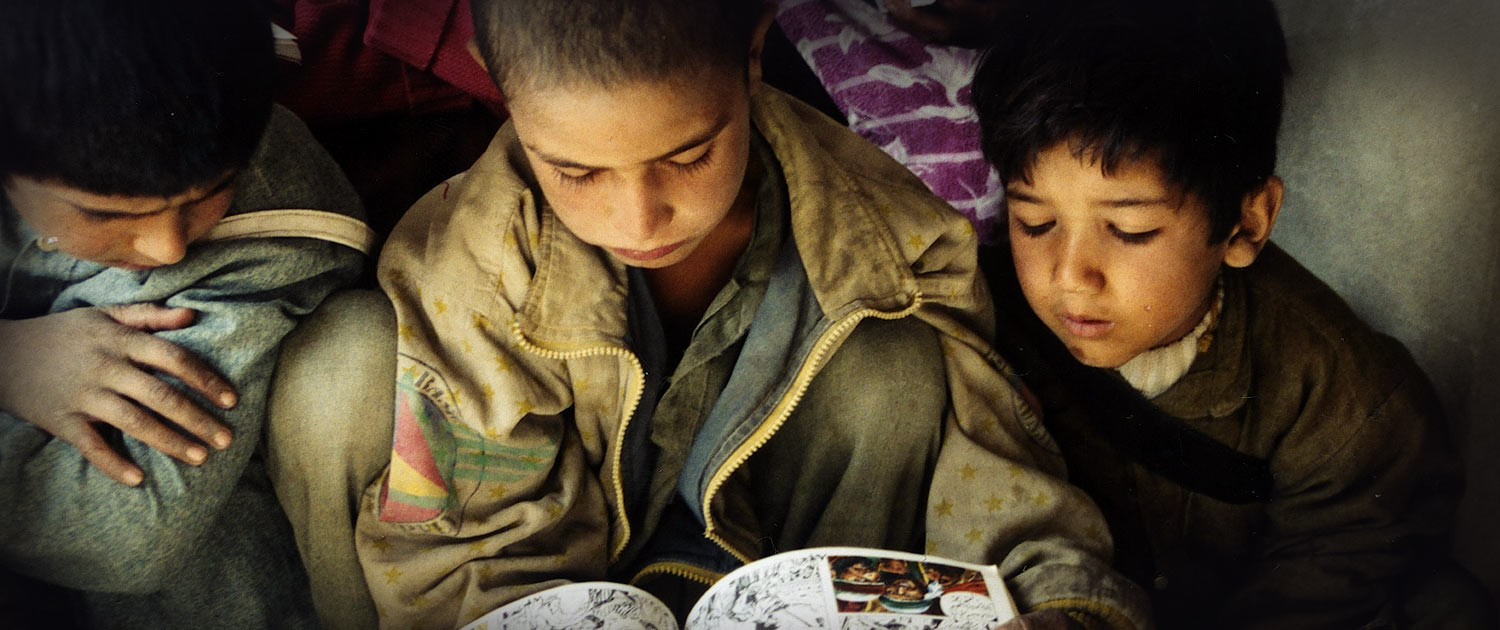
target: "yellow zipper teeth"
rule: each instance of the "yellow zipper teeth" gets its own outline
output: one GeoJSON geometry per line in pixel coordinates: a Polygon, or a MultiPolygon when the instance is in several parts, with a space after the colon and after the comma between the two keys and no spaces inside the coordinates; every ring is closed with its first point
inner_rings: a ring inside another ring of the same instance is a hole
{"type": "Polygon", "coordinates": [[[800,402],[833,342],[849,334],[858,323],[868,317],[887,320],[901,319],[914,313],[924,301],[919,293],[909,306],[898,312],[885,312],[870,308],[861,309],[850,314],[826,331],[802,365],[790,390],[768,417],[730,456],[712,477],[705,493],[703,504],[705,536],[746,564],[755,559],[733,548],[728,542],[716,534],[711,507],[713,498],[732,473],[745,463],[761,447],[771,438],[800,402]]]}
{"type": "Polygon", "coordinates": [[[619,524],[623,532],[621,539],[610,551],[610,561],[614,562],[627,544],[631,534],[629,522],[625,509],[623,483],[620,478],[621,460],[626,431],[631,419],[643,396],[644,372],[639,359],[629,349],[619,346],[601,345],[574,351],[562,352],[540,347],[529,341],[522,332],[519,319],[514,319],[510,326],[512,335],[520,347],[529,352],[550,360],[561,360],[599,356],[614,355],[627,359],[636,377],[634,391],[624,411],[615,439],[612,479],[619,524]]]}
{"type": "Polygon", "coordinates": [[[629,580],[629,584],[633,586],[638,585],[642,579],[653,575],[662,574],[669,575],[701,583],[705,585],[712,585],[722,578],[724,574],[681,562],[666,561],[653,563],[645,567],[629,580]]]}

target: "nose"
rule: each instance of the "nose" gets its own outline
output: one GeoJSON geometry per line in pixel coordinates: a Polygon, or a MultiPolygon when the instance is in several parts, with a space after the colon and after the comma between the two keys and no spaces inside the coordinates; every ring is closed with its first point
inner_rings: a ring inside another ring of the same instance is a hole
{"type": "Polygon", "coordinates": [[[178,212],[170,210],[162,213],[160,217],[144,226],[135,234],[134,247],[135,251],[157,265],[168,265],[177,263],[184,257],[187,244],[187,227],[178,212]]]}
{"type": "Polygon", "coordinates": [[[1053,272],[1053,282],[1064,291],[1074,293],[1092,293],[1100,291],[1105,285],[1101,252],[1085,239],[1075,237],[1062,239],[1056,254],[1053,272]]]}
{"type": "Polygon", "coordinates": [[[633,241],[648,241],[670,222],[672,217],[672,208],[662,195],[660,188],[649,174],[643,174],[626,182],[616,199],[611,218],[612,227],[622,236],[633,241]]]}

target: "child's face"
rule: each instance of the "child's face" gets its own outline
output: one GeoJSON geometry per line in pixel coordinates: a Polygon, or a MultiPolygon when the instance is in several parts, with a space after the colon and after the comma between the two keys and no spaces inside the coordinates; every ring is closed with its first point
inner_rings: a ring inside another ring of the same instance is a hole
{"type": "Polygon", "coordinates": [[[581,240],[603,249],[626,265],[659,269],[684,260],[721,225],[745,185],[749,151],[749,91],[742,75],[706,72],[692,80],[630,82],[607,88],[590,85],[554,86],[528,92],[508,104],[517,133],[547,201],[564,225],[581,240]]]}
{"type": "Polygon", "coordinates": [[[4,191],[22,219],[40,235],[44,249],[56,249],[80,259],[118,268],[141,270],[173,264],[184,258],[187,245],[203,236],[225,215],[233,198],[232,173],[226,173],[214,182],[167,197],[95,194],[54,181],[13,175],[4,182],[4,191]]]}
{"type": "Polygon", "coordinates": [[[1181,339],[1199,323],[1211,305],[1214,286],[1229,245],[1209,243],[1209,217],[1204,202],[1192,195],[1182,195],[1166,182],[1154,160],[1125,161],[1110,177],[1085,153],[1083,160],[1074,156],[1065,141],[1040,153],[1031,172],[1031,185],[1019,180],[1007,185],[1010,239],[1019,282],[1031,307],[1080,362],[1097,367],[1118,367],[1142,352],[1181,339]]]}

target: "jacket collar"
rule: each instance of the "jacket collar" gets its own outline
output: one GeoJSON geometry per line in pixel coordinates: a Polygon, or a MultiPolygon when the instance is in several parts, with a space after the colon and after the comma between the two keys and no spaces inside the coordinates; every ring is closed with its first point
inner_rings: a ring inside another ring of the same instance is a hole
{"type": "Polygon", "coordinates": [[[1224,285],[1224,301],[1212,342],[1208,350],[1197,357],[1185,375],[1165,392],[1151,402],[1170,415],[1187,420],[1207,417],[1222,418],[1234,413],[1245,404],[1251,388],[1250,356],[1246,351],[1248,324],[1248,294],[1243,269],[1226,268],[1223,273],[1224,285]]]}
{"type": "MultiPolygon", "coordinates": [[[[915,176],[873,146],[815,110],[770,87],[763,85],[752,99],[751,119],[779,162],[787,186],[791,232],[824,315],[835,318],[862,306],[890,312],[908,307],[920,293],[939,296],[973,293],[972,277],[958,272],[924,278],[920,288],[917,276],[927,266],[949,270],[956,269],[951,260],[920,261],[933,251],[964,252],[953,243],[972,238],[973,228],[960,214],[944,211],[944,204],[931,195],[915,176]]],[[[464,194],[483,195],[485,190],[521,190],[522,220],[538,222],[531,248],[535,272],[518,319],[524,335],[559,351],[596,343],[624,343],[627,278],[624,266],[603,251],[579,240],[545,207],[513,129],[508,123],[499,133],[491,150],[475,164],[464,194]]]]}

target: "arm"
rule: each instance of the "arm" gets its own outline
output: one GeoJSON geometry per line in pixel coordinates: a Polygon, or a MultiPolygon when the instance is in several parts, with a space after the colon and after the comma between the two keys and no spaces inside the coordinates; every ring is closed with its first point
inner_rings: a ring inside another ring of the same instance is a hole
{"type": "MultiPolygon", "coordinates": [[[[933,477],[927,518],[928,552],[965,561],[997,564],[1022,614],[1056,610],[1086,628],[1142,628],[1151,625],[1143,591],[1111,568],[1112,542],[1102,514],[1084,492],[1066,483],[1060,454],[1018,388],[1001,375],[1008,369],[992,351],[978,351],[971,345],[949,340],[949,380],[954,406],[933,477]]],[[[1053,613],[1034,620],[1040,625],[1049,618],[1058,621],[1053,613]]]]}
{"type": "Polygon", "coordinates": [[[1447,439],[1443,417],[1428,383],[1407,359],[1408,377],[1390,388],[1368,387],[1387,397],[1361,419],[1333,421],[1341,410],[1332,404],[1310,405],[1273,460],[1273,469],[1281,471],[1269,511],[1268,529],[1245,581],[1228,602],[1221,627],[1265,628],[1282,627],[1356,627],[1371,620],[1398,595],[1397,582],[1427,556],[1446,553],[1445,543],[1462,486],[1461,466],[1447,439]]]}
{"type": "MultiPolygon", "coordinates": [[[[235,436],[230,446],[198,467],[185,465],[134,438],[113,434],[114,445],[146,472],[140,487],[122,486],[91,465],[74,447],[11,415],[0,416],[0,501],[10,507],[0,519],[0,551],[9,567],[35,577],[72,588],[146,593],[186,561],[210,529],[259,442],[267,384],[278,343],[299,316],[311,310],[332,289],[350,280],[358,271],[360,255],[339,245],[303,239],[267,239],[202,245],[191,259],[150,275],[141,287],[142,292],[169,295],[165,305],[197,311],[193,325],[156,334],[204,359],[239,391],[239,402],[219,418],[235,436]]],[[[91,287],[70,288],[82,301],[91,287]]],[[[200,407],[214,408],[194,395],[200,407]]],[[[102,290],[101,301],[114,296],[102,290]]]]}

